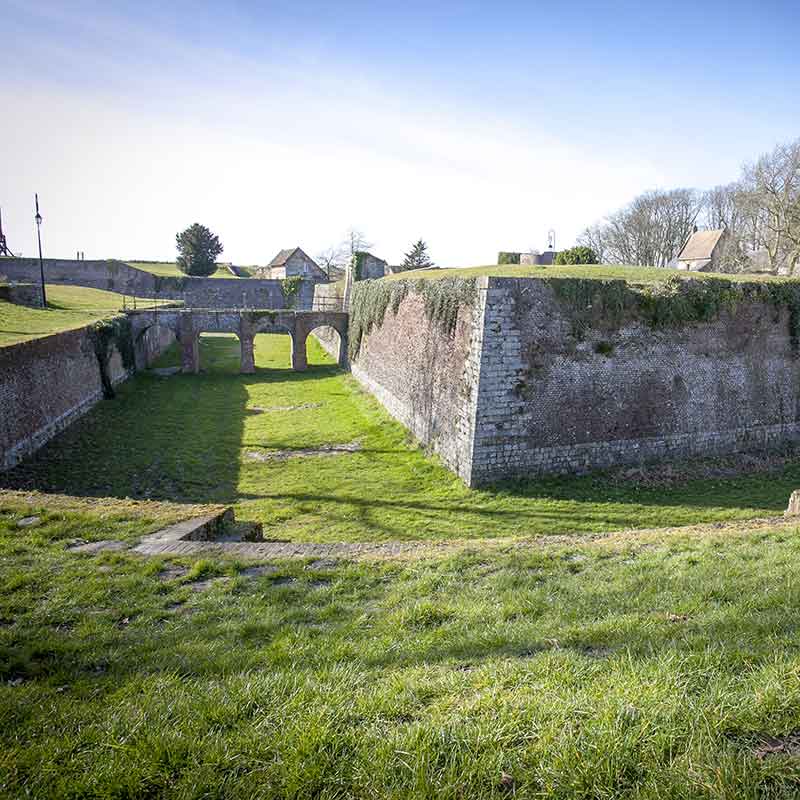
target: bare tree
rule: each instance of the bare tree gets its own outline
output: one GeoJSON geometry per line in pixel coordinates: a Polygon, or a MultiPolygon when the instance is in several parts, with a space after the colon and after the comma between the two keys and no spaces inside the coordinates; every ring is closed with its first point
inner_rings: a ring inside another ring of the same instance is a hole
{"type": "Polygon", "coordinates": [[[754,164],[746,165],[743,171],[743,206],[758,224],[757,240],[767,252],[770,268],[776,270],[782,266],[787,267],[790,272],[794,272],[800,262],[800,139],[792,143],[777,146],[772,152],[762,155],[754,164]]]}
{"type": "Polygon", "coordinates": [[[330,246],[318,254],[316,258],[317,262],[326,273],[329,279],[337,279],[344,271],[349,256],[344,244],[334,246],[330,246]]]}
{"type": "Polygon", "coordinates": [[[646,265],[665,267],[677,256],[682,246],[692,231],[702,208],[702,196],[693,189],[677,189],[668,191],[650,191],[634,199],[629,205],[607,218],[604,222],[589,228],[580,236],[579,243],[592,248],[602,261],[635,265],[646,265]]]}
{"type": "Polygon", "coordinates": [[[358,252],[368,251],[373,245],[360,230],[351,227],[347,232],[343,245],[346,249],[349,256],[353,256],[358,252]]]}

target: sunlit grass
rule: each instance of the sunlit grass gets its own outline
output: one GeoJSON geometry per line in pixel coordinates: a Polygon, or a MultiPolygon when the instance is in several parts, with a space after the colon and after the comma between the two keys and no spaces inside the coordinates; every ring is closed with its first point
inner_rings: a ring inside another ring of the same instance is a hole
{"type": "MultiPolygon", "coordinates": [[[[22,306],[0,300],[0,346],[7,345],[83,326],[93,321],[116,313],[123,309],[124,303],[131,307],[133,298],[112,292],[84,287],[53,285],[46,285],[46,292],[48,303],[48,309],[22,306]]],[[[153,306],[157,301],[147,298],[136,298],[137,307],[153,306]]]]}
{"type": "MultiPolygon", "coordinates": [[[[200,350],[204,374],[165,377],[143,374],[121,386],[116,400],[101,402],[89,415],[47,445],[38,455],[1,479],[8,485],[99,497],[130,497],[234,504],[239,518],[262,521],[269,537],[299,541],[367,541],[531,536],[679,525],[777,515],[785,508],[790,492],[800,484],[800,466],[794,463],[776,472],[721,479],[697,479],[665,486],[643,487],[598,476],[536,479],[479,490],[471,489],[409,439],[407,432],[326,355],[312,338],[308,339],[311,368],[302,374],[289,370],[289,336],[261,335],[256,338],[256,375],[239,375],[239,342],[231,336],[202,337],[200,350]],[[297,451],[356,443],[353,453],[299,455],[297,451]]],[[[161,363],[177,363],[177,351],[161,363]]]]}

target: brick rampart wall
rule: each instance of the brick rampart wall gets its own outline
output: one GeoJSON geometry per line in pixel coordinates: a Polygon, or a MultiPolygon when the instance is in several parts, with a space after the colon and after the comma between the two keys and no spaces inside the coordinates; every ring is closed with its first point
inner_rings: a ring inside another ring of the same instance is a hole
{"type": "Polygon", "coordinates": [[[471,485],[540,474],[571,473],[664,459],[680,459],[783,446],[800,440],[800,361],[791,341],[788,309],[754,301],[737,305],[714,321],[657,328],[631,318],[612,328],[600,321],[576,331],[571,311],[558,297],[550,282],[533,279],[482,278],[478,282],[478,298],[469,311],[461,310],[455,338],[445,338],[426,320],[422,300],[411,293],[394,314],[389,309],[383,324],[365,336],[352,373],[423,442],[437,450],[449,466],[471,485]],[[461,315],[472,316],[469,326],[463,325],[461,315]]]}
{"type": "MultiPolygon", "coordinates": [[[[85,327],[0,348],[0,469],[8,469],[24,457],[32,453],[75,419],[88,411],[103,395],[97,359],[85,327]]],[[[118,352],[114,349],[109,365],[109,373],[115,384],[128,376],[118,352]]]]}
{"type": "Polygon", "coordinates": [[[353,376],[421,441],[437,452],[447,466],[466,481],[470,480],[474,414],[477,397],[477,372],[480,349],[482,312],[479,307],[461,308],[453,336],[449,335],[427,317],[423,298],[411,293],[400,305],[396,314],[389,308],[382,324],[362,339],[357,359],[351,366],[353,376]]]}

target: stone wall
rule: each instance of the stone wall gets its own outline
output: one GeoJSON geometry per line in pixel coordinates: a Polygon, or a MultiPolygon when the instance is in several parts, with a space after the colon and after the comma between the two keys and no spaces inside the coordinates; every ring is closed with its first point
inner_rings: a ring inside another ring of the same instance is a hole
{"type": "Polygon", "coordinates": [[[631,313],[614,320],[591,311],[579,319],[564,292],[557,291],[556,280],[481,278],[478,283],[478,298],[469,309],[461,309],[455,337],[443,337],[426,318],[421,299],[411,293],[394,314],[388,309],[383,324],[364,337],[352,374],[423,442],[433,447],[448,465],[470,485],[541,474],[574,473],[663,459],[680,459],[783,446],[800,440],[800,360],[791,334],[789,308],[764,296],[726,307],[706,321],[656,325],[631,313]]]}
{"type": "Polygon", "coordinates": [[[14,304],[32,307],[41,307],[41,288],[39,284],[27,283],[7,284],[0,285],[0,299],[14,304]]]}
{"type": "MultiPolygon", "coordinates": [[[[41,446],[78,417],[87,412],[103,396],[97,359],[85,327],[0,348],[0,469],[8,469],[41,446]]],[[[127,377],[120,354],[114,349],[109,365],[109,373],[113,382],[118,383],[127,377]]]]}
{"type": "Polygon", "coordinates": [[[461,307],[452,337],[426,315],[424,298],[411,292],[401,303],[396,314],[389,308],[382,323],[362,338],[357,358],[350,365],[355,378],[382,403],[389,413],[409,428],[416,438],[437,452],[447,466],[467,482],[471,481],[473,431],[478,382],[478,357],[481,351],[482,329],[482,310],[478,307],[461,307]]]}
{"type": "MultiPolygon", "coordinates": [[[[182,300],[187,306],[206,308],[286,308],[289,304],[284,296],[280,280],[236,278],[204,278],[185,276],[158,276],[131,266],[123,262],[111,260],[83,261],[63,259],[44,259],[45,279],[47,283],[83,286],[143,297],[182,300]]],[[[25,258],[1,258],[0,273],[13,281],[39,281],[39,259],[25,258]]],[[[310,309],[313,303],[314,280],[304,281],[292,302],[296,309],[310,309]]]]}

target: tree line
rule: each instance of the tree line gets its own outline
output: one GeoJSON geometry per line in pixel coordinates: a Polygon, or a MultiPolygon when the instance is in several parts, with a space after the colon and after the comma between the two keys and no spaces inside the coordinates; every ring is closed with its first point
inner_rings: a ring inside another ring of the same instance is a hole
{"type": "Polygon", "coordinates": [[[593,249],[600,262],[665,267],[671,264],[696,226],[728,231],[718,269],[727,272],[743,272],[754,268],[793,273],[800,268],[800,139],[790,143],[779,145],[753,162],[745,165],[738,180],[703,191],[688,188],[649,191],[635,198],[630,204],[585,230],[578,238],[578,244],[593,249]]]}

